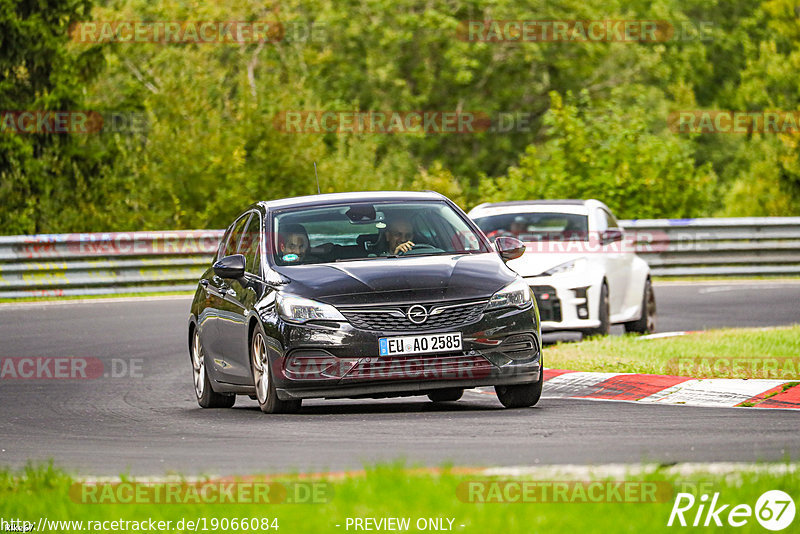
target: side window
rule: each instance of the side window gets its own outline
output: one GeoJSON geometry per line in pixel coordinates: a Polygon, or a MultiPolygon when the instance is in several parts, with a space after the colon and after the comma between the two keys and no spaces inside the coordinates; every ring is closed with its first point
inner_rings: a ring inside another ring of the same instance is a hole
{"type": "Polygon", "coordinates": [[[232,232],[233,226],[232,224],[225,232],[218,246],[218,249],[214,259],[214,261],[217,261],[223,257],[226,246],[232,232]]]}
{"type": "Polygon", "coordinates": [[[604,215],[606,219],[607,228],[619,229],[619,225],[617,221],[613,215],[609,212],[605,210],[601,210],[604,215]]]}
{"type": "Polygon", "coordinates": [[[235,223],[234,228],[226,244],[224,256],[227,256],[237,254],[238,246],[250,215],[250,213],[248,213],[243,216],[235,223]]]}
{"type": "Polygon", "coordinates": [[[256,276],[260,276],[260,262],[261,218],[258,213],[254,213],[243,236],[237,252],[243,254],[246,259],[246,271],[256,276]]]}

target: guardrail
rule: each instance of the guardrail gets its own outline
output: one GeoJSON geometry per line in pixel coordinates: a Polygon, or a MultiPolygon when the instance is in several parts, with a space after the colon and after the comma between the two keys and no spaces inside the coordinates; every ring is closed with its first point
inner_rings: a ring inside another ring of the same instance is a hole
{"type": "MultiPolygon", "coordinates": [[[[0,236],[0,298],[12,298],[176,291],[191,291],[216,250],[223,230],[197,230],[193,231],[131,232],[83,234],[55,234],[28,236],[0,236]]],[[[785,218],[763,218],[639,220],[620,221],[627,231],[627,237],[641,257],[649,263],[654,275],[669,276],[800,275],[800,217],[785,218]]]]}
{"type": "Polygon", "coordinates": [[[659,276],[709,276],[800,275],[800,217],[771,217],[767,218],[738,218],[660,219],[629,220],[620,222],[634,238],[636,251],[650,266],[653,274],[659,276]]]}
{"type": "Polygon", "coordinates": [[[0,236],[0,298],[39,297],[175,291],[189,291],[195,288],[199,276],[206,269],[223,233],[220,229],[194,231],[132,232],[81,234],[53,234],[29,236],[0,236]]]}

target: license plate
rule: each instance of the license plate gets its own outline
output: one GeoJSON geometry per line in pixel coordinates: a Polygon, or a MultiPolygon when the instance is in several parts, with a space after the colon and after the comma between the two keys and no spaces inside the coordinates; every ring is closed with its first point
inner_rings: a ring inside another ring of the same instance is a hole
{"type": "Polygon", "coordinates": [[[454,351],[460,351],[462,347],[462,340],[460,332],[452,333],[434,334],[385,338],[379,338],[379,356],[401,355],[410,354],[443,352],[454,351]]]}

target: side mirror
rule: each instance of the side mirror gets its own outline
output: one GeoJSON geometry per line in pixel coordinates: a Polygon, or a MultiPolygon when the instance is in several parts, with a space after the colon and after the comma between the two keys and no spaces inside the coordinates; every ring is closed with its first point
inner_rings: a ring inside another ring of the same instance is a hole
{"type": "Polygon", "coordinates": [[[518,239],[511,237],[501,236],[496,238],[495,243],[495,247],[503,261],[507,261],[521,257],[524,253],[526,249],[525,244],[518,239]]]}
{"type": "Polygon", "coordinates": [[[617,241],[622,241],[624,237],[623,231],[618,228],[611,228],[613,229],[608,229],[602,232],[601,239],[603,246],[617,241]]]}
{"type": "Polygon", "coordinates": [[[226,256],[214,263],[213,268],[216,275],[222,278],[229,279],[238,279],[243,278],[245,271],[245,256],[241,254],[236,254],[234,255],[226,256]]]}

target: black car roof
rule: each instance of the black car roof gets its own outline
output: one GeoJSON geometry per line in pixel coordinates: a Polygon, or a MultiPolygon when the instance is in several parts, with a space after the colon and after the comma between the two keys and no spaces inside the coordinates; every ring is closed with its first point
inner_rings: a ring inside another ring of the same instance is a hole
{"type": "Polygon", "coordinates": [[[293,207],[299,207],[356,202],[401,201],[436,200],[442,200],[446,198],[437,192],[425,191],[418,192],[410,191],[370,191],[366,192],[358,192],[323,194],[296,197],[267,201],[262,201],[257,204],[267,209],[277,209],[293,207]]]}

